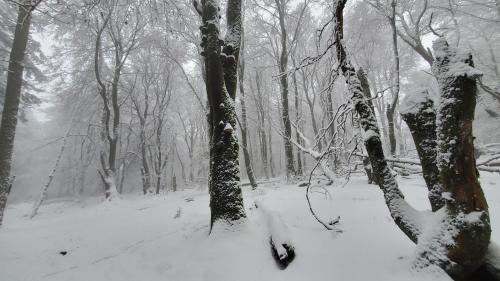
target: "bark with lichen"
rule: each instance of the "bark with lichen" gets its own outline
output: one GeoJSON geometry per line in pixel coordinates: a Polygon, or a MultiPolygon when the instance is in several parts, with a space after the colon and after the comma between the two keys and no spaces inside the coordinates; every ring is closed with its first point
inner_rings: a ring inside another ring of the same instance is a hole
{"type": "Polygon", "coordinates": [[[227,33],[225,39],[221,40],[219,36],[220,30],[220,8],[215,0],[203,0],[201,9],[202,23],[201,27],[204,62],[206,77],[205,81],[209,108],[208,118],[210,143],[210,164],[209,185],[211,216],[211,228],[219,220],[230,224],[246,217],[244,209],[241,189],[239,185],[240,177],[238,154],[239,147],[235,129],[237,124],[235,106],[235,100],[237,81],[237,69],[241,36],[241,0],[229,0],[226,7],[227,27],[227,33]]]}
{"type": "Polygon", "coordinates": [[[402,117],[409,128],[421,163],[423,176],[429,191],[428,195],[432,211],[436,211],[445,205],[441,195],[441,186],[439,182],[439,170],[437,166],[436,159],[437,150],[436,143],[436,113],[434,107],[434,103],[430,98],[427,91],[415,94],[423,96],[412,107],[407,110],[403,106],[400,112],[402,117]]]}

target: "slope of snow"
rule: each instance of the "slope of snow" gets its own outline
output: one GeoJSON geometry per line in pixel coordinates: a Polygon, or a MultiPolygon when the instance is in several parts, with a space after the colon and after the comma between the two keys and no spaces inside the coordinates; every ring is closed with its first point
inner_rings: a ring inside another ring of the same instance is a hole
{"type": "MultiPolygon", "coordinates": [[[[415,246],[394,224],[385,205],[381,191],[375,185],[366,185],[366,177],[354,177],[347,186],[329,188],[332,199],[326,199],[322,193],[311,193],[314,208],[326,220],[340,216],[339,231],[327,231],[310,215],[305,198],[305,187],[269,184],[256,191],[244,190],[245,202],[248,218],[246,222],[229,230],[219,229],[208,237],[210,217],[207,191],[187,190],[160,196],[130,196],[118,201],[99,203],[58,202],[42,206],[39,216],[30,221],[26,216],[32,205],[28,203],[8,206],[4,224],[0,232],[0,275],[2,280],[16,281],[21,280],[121,280],[225,281],[284,280],[291,281],[320,280],[451,280],[441,272],[415,272],[410,269],[415,246]],[[252,203],[264,198],[269,209],[278,213],[287,225],[297,256],[286,270],[279,270],[271,256],[267,224],[252,203]]],[[[500,176],[486,173],[480,178],[489,202],[494,241],[500,243],[500,176]]],[[[418,209],[429,208],[424,180],[414,177],[398,179],[409,202],[418,209]]]]}

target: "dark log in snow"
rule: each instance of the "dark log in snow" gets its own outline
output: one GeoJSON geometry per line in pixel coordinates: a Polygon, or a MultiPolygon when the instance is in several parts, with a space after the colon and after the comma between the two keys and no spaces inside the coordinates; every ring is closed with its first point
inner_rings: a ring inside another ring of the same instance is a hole
{"type": "Polygon", "coordinates": [[[260,201],[255,201],[255,205],[257,209],[259,209],[266,222],[268,228],[271,250],[273,257],[277,264],[280,269],[285,269],[294,259],[296,255],[295,252],[295,248],[290,237],[289,231],[287,226],[282,219],[278,212],[270,210],[265,204],[260,201]]]}

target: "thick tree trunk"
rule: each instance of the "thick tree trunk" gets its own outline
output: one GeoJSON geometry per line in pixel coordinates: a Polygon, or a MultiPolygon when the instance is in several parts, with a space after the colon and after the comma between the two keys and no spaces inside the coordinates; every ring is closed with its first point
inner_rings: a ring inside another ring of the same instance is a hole
{"type": "Polygon", "coordinates": [[[436,115],[433,102],[430,98],[427,91],[411,94],[407,95],[400,110],[401,115],[408,126],[412,135],[422,167],[423,176],[429,191],[429,198],[432,211],[436,211],[444,206],[444,201],[441,196],[442,190],[439,180],[439,171],[436,160],[437,153],[436,132],[436,115]]]}
{"type": "MultiPolygon", "coordinates": [[[[361,86],[364,95],[366,99],[366,101],[372,112],[376,120],[375,113],[375,109],[372,101],[372,97],[370,88],[368,80],[366,76],[366,74],[362,68],[359,68],[356,74],[361,86]]],[[[367,175],[368,179],[368,184],[377,184],[378,186],[378,182],[377,175],[373,173],[373,170],[369,158],[363,158],[363,166],[367,175]]]]}
{"type": "Polygon", "coordinates": [[[3,216],[7,201],[8,191],[11,181],[10,174],[11,168],[11,164],[17,121],[17,117],[20,101],[21,90],[23,82],[24,59],[29,35],[32,8],[29,1],[24,0],[19,7],[13,42],[9,59],[9,63],[7,77],[7,81],[5,93],[5,98],[0,129],[0,223],[1,227],[3,216]]]}
{"type": "Polygon", "coordinates": [[[364,94],[368,104],[373,112],[375,113],[375,110],[372,99],[373,98],[371,94],[370,86],[368,81],[367,76],[365,72],[362,68],[359,68],[357,72],[357,76],[361,84],[361,86],[363,90],[363,94],[364,94]]]}
{"type": "Polygon", "coordinates": [[[449,47],[447,41],[441,38],[435,41],[433,46],[436,57],[433,67],[433,71],[437,78],[441,93],[440,103],[438,113],[437,137],[438,141],[438,165],[445,203],[444,214],[439,235],[441,239],[436,239],[439,244],[432,246],[446,249],[446,256],[432,254],[432,248],[421,251],[422,260],[433,262],[441,267],[455,280],[464,280],[476,270],[483,262],[490,240],[491,230],[487,203],[480,185],[477,179],[477,172],[475,163],[472,127],[476,102],[477,88],[476,79],[479,74],[474,68],[472,57],[468,54],[464,55],[449,47]],[[442,238],[442,234],[451,234],[451,237],[442,238]]]}
{"type": "Polygon", "coordinates": [[[201,28],[203,53],[205,58],[206,86],[209,108],[210,163],[209,185],[211,216],[211,229],[217,221],[232,223],[246,217],[243,205],[242,193],[239,184],[240,178],[238,154],[239,150],[237,137],[235,132],[236,124],[236,113],[234,103],[236,91],[238,58],[241,39],[241,0],[228,0],[227,9],[227,34],[223,43],[219,36],[220,9],[216,0],[204,0],[203,5],[202,18],[203,24],[201,28]],[[221,45],[223,45],[223,49],[221,53],[221,45]]]}

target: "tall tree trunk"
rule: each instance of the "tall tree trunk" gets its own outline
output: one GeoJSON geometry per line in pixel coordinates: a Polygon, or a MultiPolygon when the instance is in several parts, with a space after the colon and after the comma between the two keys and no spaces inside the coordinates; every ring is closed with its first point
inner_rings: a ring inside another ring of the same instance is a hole
{"type": "Polygon", "coordinates": [[[258,110],[259,129],[260,146],[261,156],[263,171],[266,179],[269,179],[270,175],[269,168],[270,170],[267,148],[267,140],[265,124],[266,117],[261,87],[261,81],[260,76],[257,70],[255,71],[256,75],[255,78],[257,91],[256,106],[258,110]]]}
{"type": "Polygon", "coordinates": [[[392,0],[391,5],[392,10],[392,14],[390,18],[390,24],[392,31],[392,38],[394,59],[395,71],[394,75],[395,77],[395,84],[393,89],[391,86],[391,93],[393,94],[393,98],[391,104],[387,108],[387,114],[389,129],[390,150],[392,157],[396,156],[396,147],[395,124],[395,116],[396,108],[398,103],[400,87],[400,61],[399,54],[397,37],[396,16],[396,0],[392,0]]]}
{"type": "Polygon", "coordinates": [[[279,60],[280,81],[282,110],[282,119],[284,131],[284,143],[286,171],[287,180],[291,180],[296,173],[294,164],[293,149],[291,141],[291,125],[289,113],[289,102],[288,98],[289,94],[288,85],[288,76],[285,72],[287,71],[288,65],[287,35],[285,23],[285,12],[286,5],[284,0],[275,0],[277,7],[279,17],[281,44],[281,52],[279,60]]]}
{"type": "MultiPolygon", "coordinates": [[[[299,132],[300,123],[300,107],[298,87],[297,82],[296,73],[294,72],[292,76],[294,87],[294,92],[295,118],[295,122],[297,127],[296,134],[296,138],[298,143],[300,144],[301,140],[299,132]]],[[[302,161],[301,156],[302,152],[299,150],[297,150],[297,172],[296,170],[297,175],[301,176],[303,173],[302,161]]]]}
{"type": "Polygon", "coordinates": [[[11,170],[11,165],[17,121],[17,117],[20,101],[21,90],[23,81],[24,59],[28,40],[31,21],[31,14],[33,7],[30,5],[31,1],[25,0],[19,6],[18,14],[14,36],[12,47],[10,53],[4,104],[0,129],[0,223],[0,227],[3,219],[3,214],[6,206],[9,187],[11,182],[10,174],[11,170]]]}
{"type": "Polygon", "coordinates": [[[146,134],[145,130],[146,130],[145,126],[146,126],[144,116],[141,119],[141,127],[140,138],[141,144],[140,142],[141,156],[141,162],[142,166],[141,171],[143,187],[143,194],[146,194],[151,191],[151,177],[147,153],[146,134]]]}
{"type": "MultiPolygon", "coordinates": [[[[405,144],[402,127],[402,119],[396,115],[396,123],[397,141],[399,149],[399,155],[404,155],[406,154],[405,149],[405,144]]],[[[397,110],[399,111],[400,106],[399,105],[397,110]]]]}
{"type": "Polygon", "coordinates": [[[206,88],[209,106],[209,114],[208,118],[210,142],[210,168],[209,183],[211,218],[211,229],[217,221],[230,223],[235,222],[246,217],[243,205],[242,193],[239,184],[240,178],[238,154],[239,150],[237,137],[234,128],[236,128],[236,113],[234,103],[236,93],[238,57],[241,40],[241,0],[228,0],[226,9],[227,23],[227,33],[224,42],[219,38],[220,8],[215,0],[204,0],[202,14],[202,41],[206,78],[206,88]],[[221,44],[223,48],[221,53],[221,44]]]}
{"type": "Polygon", "coordinates": [[[244,49],[245,45],[243,28],[242,26],[241,31],[242,40],[240,52],[239,69],[238,73],[239,75],[239,88],[241,96],[240,100],[241,106],[241,125],[242,147],[245,165],[246,170],[248,178],[253,189],[257,188],[257,184],[253,170],[252,163],[249,151],[248,140],[248,130],[246,104],[246,100],[244,85],[243,83],[244,79],[245,70],[244,49]]]}
{"type": "Polygon", "coordinates": [[[439,171],[436,160],[437,153],[436,132],[436,115],[433,102],[430,98],[428,92],[424,91],[425,92],[410,94],[406,96],[401,107],[400,112],[402,117],[408,126],[412,135],[422,167],[423,176],[429,191],[429,198],[432,211],[436,211],[445,205],[441,195],[442,189],[439,180],[439,171]]]}
{"type": "Polygon", "coordinates": [[[269,158],[269,165],[270,169],[271,177],[276,177],[276,173],[274,163],[274,159],[272,145],[272,137],[271,114],[269,109],[268,111],[268,138],[269,158]]]}
{"type": "MultiPolygon", "coordinates": [[[[311,123],[313,131],[315,138],[319,138],[319,131],[316,118],[314,109],[315,107],[315,95],[314,91],[312,100],[309,95],[309,88],[306,75],[305,76],[304,70],[301,70],[302,78],[302,84],[304,91],[304,95],[306,99],[306,102],[308,106],[310,115],[311,115],[311,123]]],[[[322,151],[322,141],[318,139],[317,142],[318,147],[318,151],[322,151]]],[[[310,88],[313,89],[313,87],[310,88]]],[[[311,84],[312,86],[312,81],[311,84]]]]}
{"type": "MultiPolygon", "coordinates": [[[[116,174],[115,163],[117,144],[117,130],[119,123],[119,116],[114,116],[113,127],[110,129],[111,111],[109,103],[108,91],[101,78],[100,73],[102,65],[101,40],[102,35],[112,15],[112,11],[110,11],[97,31],[94,49],[94,72],[98,85],[98,91],[103,103],[103,114],[101,122],[101,143],[100,162],[102,171],[98,170],[100,176],[104,186],[105,199],[109,200],[113,199],[118,194],[116,186],[116,174]]],[[[117,87],[119,76],[115,75],[120,72],[115,66],[112,85],[112,95],[117,94],[117,87]]],[[[112,97],[113,111],[117,110],[114,105],[118,106],[117,97],[112,97]]],[[[119,63],[115,57],[115,59],[115,65],[119,63]]]]}

